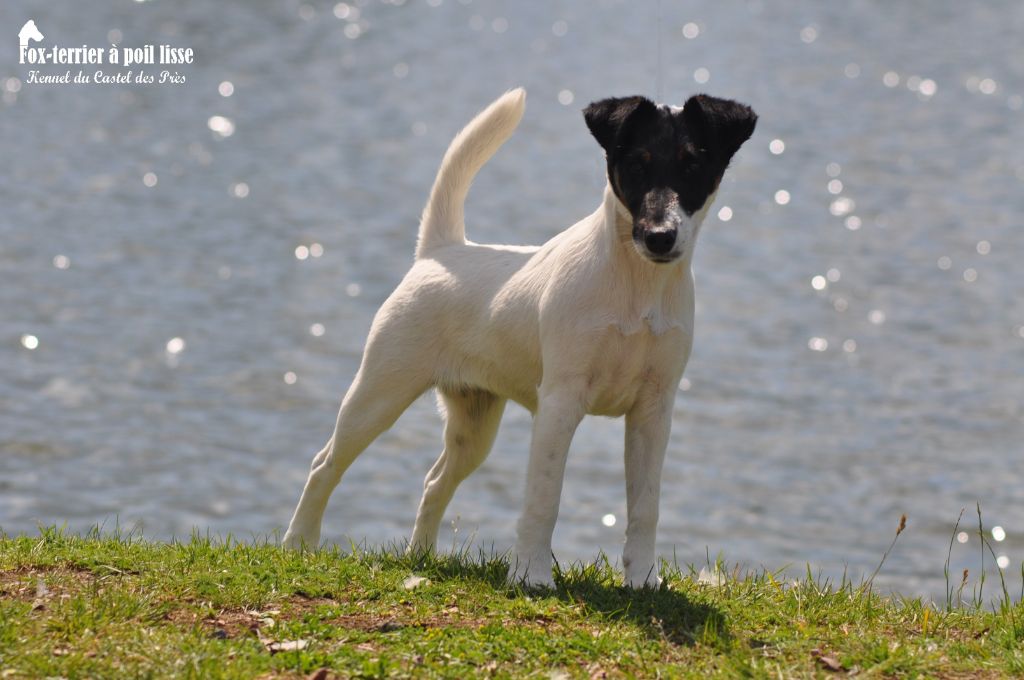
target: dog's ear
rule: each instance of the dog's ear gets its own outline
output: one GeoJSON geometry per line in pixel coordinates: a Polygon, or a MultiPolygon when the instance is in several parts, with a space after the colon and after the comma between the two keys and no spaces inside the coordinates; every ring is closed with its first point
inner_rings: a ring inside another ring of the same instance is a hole
{"type": "Polygon", "coordinates": [[[586,123],[591,133],[606,152],[610,153],[614,150],[618,136],[627,121],[650,114],[656,113],[656,106],[647,98],[639,96],[622,98],[610,98],[591,103],[583,112],[586,123]]]}
{"type": "Polygon", "coordinates": [[[727,164],[743,143],[749,139],[756,126],[757,116],[750,107],[735,101],[698,94],[689,98],[684,105],[682,116],[691,134],[703,145],[722,157],[727,164]]]}

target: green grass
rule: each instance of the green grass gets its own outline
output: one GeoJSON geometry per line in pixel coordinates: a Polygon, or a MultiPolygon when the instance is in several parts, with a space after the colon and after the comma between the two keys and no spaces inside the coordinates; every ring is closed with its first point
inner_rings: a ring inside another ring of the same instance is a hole
{"type": "Polygon", "coordinates": [[[880,596],[865,585],[820,583],[807,574],[795,581],[778,573],[731,574],[719,585],[700,583],[693,571],[664,566],[662,588],[628,591],[606,561],[566,569],[554,590],[526,591],[505,584],[506,563],[498,558],[466,556],[410,557],[384,551],[350,554],[330,549],[302,556],[268,544],[248,544],[197,537],[184,543],[151,543],[132,536],[74,535],[46,528],[37,537],[0,537],[0,678],[240,677],[657,677],[808,677],[855,673],[863,677],[1004,677],[1024,674],[1024,606],[1005,599],[993,606],[934,607],[916,600],[880,596]],[[430,582],[408,591],[402,584],[411,574],[427,577],[430,582]]]}

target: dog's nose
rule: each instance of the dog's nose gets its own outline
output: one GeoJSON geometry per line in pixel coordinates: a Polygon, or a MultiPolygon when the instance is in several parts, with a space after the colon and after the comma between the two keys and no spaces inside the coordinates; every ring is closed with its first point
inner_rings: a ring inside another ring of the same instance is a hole
{"type": "Polygon", "coordinates": [[[664,255],[670,252],[675,244],[676,236],[676,229],[670,229],[666,230],[649,231],[644,234],[644,242],[646,247],[652,254],[659,255],[664,255]]]}

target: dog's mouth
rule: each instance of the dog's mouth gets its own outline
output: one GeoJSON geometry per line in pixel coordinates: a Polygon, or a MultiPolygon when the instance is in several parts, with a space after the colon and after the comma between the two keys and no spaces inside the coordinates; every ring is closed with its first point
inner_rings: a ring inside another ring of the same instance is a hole
{"type": "Polygon", "coordinates": [[[679,260],[682,255],[684,249],[677,243],[675,247],[669,252],[661,253],[652,252],[642,241],[634,239],[633,244],[635,250],[643,258],[656,264],[670,264],[679,260]]]}

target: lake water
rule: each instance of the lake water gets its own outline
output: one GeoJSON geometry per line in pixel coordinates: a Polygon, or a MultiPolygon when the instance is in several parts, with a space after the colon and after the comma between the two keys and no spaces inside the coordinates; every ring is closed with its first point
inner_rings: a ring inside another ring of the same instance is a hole
{"type": "MultiPolygon", "coordinates": [[[[581,106],[604,96],[644,93],[675,104],[697,91],[741,99],[761,114],[757,132],[733,163],[695,254],[698,304],[696,346],[678,398],[664,481],[659,553],[685,564],[721,553],[729,562],[859,578],[874,569],[904,512],[909,523],[876,583],[886,588],[943,598],[943,567],[958,514],[966,507],[964,534],[953,543],[952,569],[971,568],[968,592],[981,572],[975,503],[981,502],[987,537],[1016,588],[1024,555],[1024,53],[1024,5],[1017,3],[594,2],[577,0],[543,3],[440,0],[395,3],[208,2],[2,3],[0,132],[6,163],[0,186],[0,525],[7,533],[34,532],[38,524],[139,527],[151,538],[186,537],[193,529],[258,538],[285,527],[313,456],[330,434],[338,402],[356,368],[371,317],[411,263],[418,217],[444,148],[473,113],[510,86],[528,88],[528,111],[518,132],[481,175],[467,205],[469,236],[479,242],[541,243],[597,206],[604,182],[601,152],[582,122],[581,106]],[[45,36],[42,46],[171,44],[196,50],[181,85],[39,85],[16,60],[15,33],[31,17],[45,36]]],[[[380,544],[408,537],[424,475],[440,449],[440,422],[430,395],[421,399],[354,465],[332,499],[323,527],[326,540],[380,544]]],[[[587,419],[573,442],[554,548],[562,561],[620,554],[624,519],[621,421],[587,419]]],[[[492,455],[454,498],[440,544],[510,548],[522,492],[530,417],[510,405],[492,455]]]]}

